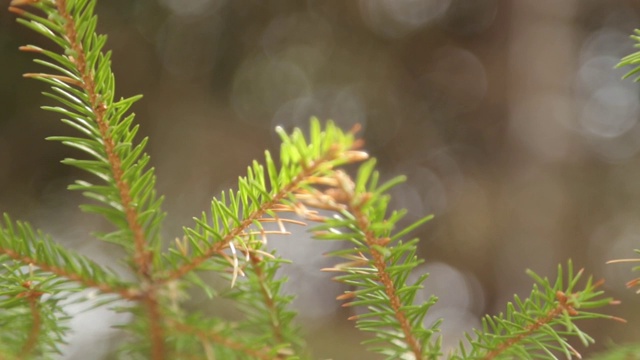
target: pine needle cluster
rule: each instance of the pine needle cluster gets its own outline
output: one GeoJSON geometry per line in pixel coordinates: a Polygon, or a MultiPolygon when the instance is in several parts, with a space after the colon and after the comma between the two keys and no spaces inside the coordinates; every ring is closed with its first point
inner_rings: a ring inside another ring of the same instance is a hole
{"type": "MultiPolygon", "coordinates": [[[[366,347],[391,359],[438,359],[444,357],[438,323],[426,324],[425,316],[437,298],[419,304],[414,300],[428,274],[410,282],[410,276],[422,261],[416,255],[417,239],[405,240],[411,231],[432,218],[428,216],[405,228],[397,225],[407,211],[389,209],[389,189],[404,181],[402,176],[383,183],[354,128],[345,132],[332,123],[312,119],[309,133],[276,129],[283,143],[277,158],[267,151],[262,162],[254,161],[236,187],[212,199],[210,207],[184,228],[184,234],[171,243],[162,238],[163,198],[156,193],[154,171],[145,150],[147,138],[137,139],[138,126],[129,108],[142,97],[117,99],[109,52],[104,50],[106,36],[96,34],[95,0],[12,0],[9,10],[18,15],[18,22],[52,41],[53,51],[27,44],[20,49],[37,55],[35,62],[51,71],[24,75],[47,83],[49,90],[43,94],[59,104],[43,108],[59,114],[73,134],[48,138],[83,151],[83,159],[66,159],[62,162],[88,172],[88,179],[78,180],[68,188],[80,192],[90,201],[80,209],[104,217],[114,226],[112,232],[95,234],[96,241],[105,241],[119,245],[128,256],[124,261],[135,279],[126,279],[86,257],[61,246],[45,234],[6,215],[0,229],[0,359],[53,359],[64,341],[68,317],[60,303],[71,294],[92,288],[106,307],[114,300],[125,300],[128,306],[118,309],[132,314],[132,321],[124,326],[132,338],[120,351],[122,358],[159,359],[302,359],[310,357],[290,306],[292,296],[281,291],[286,280],[277,271],[286,261],[267,245],[270,235],[288,235],[290,226],[308,226],[316,240],[346,242],[349,247],[329,253],[337,262],[323,271],[336,273],[335,279],[351,289],[338,297],[347,306],[363,309],[351,318],[359,329],[372,333],[366,347]],[[212,299],[230,298],[243,315],[242,319],[232,321],[182,309],[185,289],[199,287],[212,299]],[[210,273],[226,277],[230,289],[220,293],[204,279],[210,273]],[[358,170],[351,176],[343,166],[358,163],[358,170]]],[[[447,355],[454,359],[471,359],[580,357],[568,340],[574,336],[586,346],[594,341],[575,324],[578,320],[613,317],[591,311],[616,302],[604,296],[596,283],[568,264],[553,281],[531,274],[537,284],[527,299],[514,298],[503,314],[484,317],[483,328],[467,335],[468,341],[447,355]]]]}

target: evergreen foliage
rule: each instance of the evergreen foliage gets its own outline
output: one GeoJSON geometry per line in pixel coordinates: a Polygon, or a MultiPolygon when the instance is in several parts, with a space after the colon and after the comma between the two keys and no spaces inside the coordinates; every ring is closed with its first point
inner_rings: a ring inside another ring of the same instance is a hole
{"type": "MultiPolygon", "coordinates": [[[[128,254],[127,264],[136,277],[129,282],[87,258],[65,248],[25,223],[11,221],[7,214],[0,228],[0,359],[52,358],[64,339],[66,318],[59,302],[71,293],[94,288],[106,305],[113,299],[127,300],[130,306],[118,310],[132,313],[132,321],[124,326],[135,338],[119,350],[122,357],[148,359],[296,359],[309,357],[289,306],[292,298],[281,290],[286,279],[276,275],[284,259],[266,246],[270,235],[288,235],[287,227],[317,223],[310,229],[316,239],[347,242],[350,247],[329,253],[340,261],[323,271],[338,273],[334,279],[352,288],[337,299],[364,311],[352,317],[357,327],[374,335],[367,342],[369,349],[392,359],[437,359],[443,356],[438,322],[426,326],[424,317],[437,298],[419,304],[414,300],[428,274],[409,282],[409,276],[422,261],[416,257],[417,239],[403,240],[414,229],[432,218],[428,216],[403,229],[397,225],[406,212],[390,210],[388,190],[403,181],[402,176],[381,184],[374,160],[361,150],[362,141],[356,138],[357,128],[345,132],[334,125],[313,119],[308,137],[298,128],[290,134],[277,128],[282,141],[278,161],[267,151],[263,163],[254,161],[244,177],[239,177],[237,190],[228,190],[212,200],[210,209],[194,219],[193,226],[184,227],[184,235],[165,249],[160,229],[165,216],[161,209],[162,197],[156,194],[154,172],[144,148],[148,139],[135,140],[138,127],[128,110],[141,96],[117,100],[109,52],[102,52],[107,37],[96,34],[95,0],[12,0],[10,10],[19,15],[19,22],[51,40],[57,49],[48,50],[29,45],[20,48],[43,57],[35,61],[54,72],[25,74],[48,84],[51,90],[44,94],[58,102],[58,106],[44,108],[62,115],[64,121],[76,134],[48,138],[83,151],[87,158],[62,161],[90,173],[92,181],[78,180],[68,189],[81,191],[91,201],[81,209],[105,217],[115,230],[95,237],[118,245],[128,254]],[[183,291],[190,286],[200,287],[210,298],[230,298],[245,316],[236,322],[182,310],[183,291]],[[227,291],[216,291],[201,275],[210,273],[226,277],[231,288],[227,291]],[[355,177],[340,168],[352,163],[360,163],[355,177]]],[[[577,320],[613,317],[590,311],[612,303],[591,279],[579,287],[582,271],[574,272],[570,262],[552,282],[530,273],[537,283],[527,299],[516,298],[503,315],[485,317],[482,327],[448,357],[455,359],[547,358],[579,356],[567,340],[574,335],[586,346],[594,341],[574,324],[577,320]]]]}
{"type": "MultiPolygon", "coordinates": [[[[640,51],[628,55],[622,58],[620,62],[616,66],[617,68],[625,66],[634,66],[634,68],[624,75],[622,79],[625,79],[633,76],[640,72],[640,51]]],[[[633,46],[640,49],[640,29],[634,30],[635,35],[629,36],[637,43],[633,46]]],[[[640,77],[635,77],[632,81],[638,82],[640,79],[640,77]]]]}

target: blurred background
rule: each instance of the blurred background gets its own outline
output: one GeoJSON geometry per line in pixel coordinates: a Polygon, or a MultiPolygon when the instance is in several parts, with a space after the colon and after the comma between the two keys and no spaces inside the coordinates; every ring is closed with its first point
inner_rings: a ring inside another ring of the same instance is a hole
{"type": "MultiPolygon", "coordinates": [[[[640,298],[623,285],[633,277],[629,264],[605,265],[607,260],[632,257],[640,245],[640,107],[637,84],[619,79],[628,69],[612,69],[622,56],[634,51],[629,35],[640,23],[640,1],[634,0],[354,0],[350,1],[210,0],[112,0],[99,2],[99,31],[108,34],[119,96],[146,95],[134,108],[143,136],[151,136],[148,148],[157,171],[159,192],[167,195],[167,240],[180,235],[180,227],[209,205],[211,197],[234,185],[252,159],[262,159],[264,149],[278,150],[275,125],[306,127],[310,116],[334,120],[344,128],[361,123],[367,150],[377,158],[384,178],[406,173],[410,180],[393,191],[393,207],[410,209],[405,225],[429,213],[436,217],[414,233],[421,238],[420,256],[426,260],[419,273],[431,272],[421,299],[435,294],[442,300],[429,312],[428,323],[441,318],[445,346],[456,346],[463,332],[479,326],[481,315],[500,313],[514,294],[527,295],[532,285],[525,268],[555,278],[556,266],[570,258],[597,278],[606,278],[605,289],[623,304],[604,311],[628,319],[631,326],[611,321],[588,322],[583,325],[599,342],[583,354],[640,339],[640,298]]],[[[57,162],[76,153],[60,144],[43,141],[46,136],[72,133],[56,116],[37,107],[52,102],[40,96],[44,84],[22,78],[21,73],[42,71],[29,54],[20,53],[16,48],[27,43],[54,48],[34,33],[18,25],[3,0],[0,15],[0,211],[31,222],[99,262],[111,264],[120,256],[116,250],[93,240],[87,233],[105,224],[76,210],[82,196],[64,190],[81,173],[57,162]]],[[[340,244],[311,242],[301,229],[291,229],[295,236],[273,240],[271,245],[295,262],[284,271],[292,278],[286,290],[297,295],[299,318],[316,359],[374,358],[357,343],[364,338],[345,319],[351,314],[333,299],[346,289],[317,270],[335,262],[320,255],[340,244]]],[[[64,359],[85,359],[88,344],[94,354],[107,353],[122,335],[108,326],[127,319],[104,311],[92,311],[75,318],[64,359]]],[[[216,309],[197,292],[187,305],[216,313],[216,309]]]]}

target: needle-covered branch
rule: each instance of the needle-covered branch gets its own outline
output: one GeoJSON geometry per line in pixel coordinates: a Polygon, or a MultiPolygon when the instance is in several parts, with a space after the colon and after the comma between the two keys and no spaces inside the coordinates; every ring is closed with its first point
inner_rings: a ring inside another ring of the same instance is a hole
{"type": "Polygon", "coordinates": [[[317,239],[345,241],[351,243],[353,247],[343,250],[334,251],[328,255],[344,258],[348,261],[323,270],[333,272],[345,273],[334,278],[356,289],[339,296],[339,300],[349,300],[344,306],[361,306],[366,312],[352,317],[359,329],[375,333],[375,338],[367,341],[371,349],[386,355],[390,359],[409,357],[416,359],[436,359],[441,355],[438,341],[432,341],[432,337],[438,330],[438,323],[425,327],[424,318],[428,310],[436,301],[435,297],[421,304],[414,303],[414,299],[427,275],[423,275],[413,282],[409,281],[409,275],[422,261],[416,257],[416,240],[405,242],[400,239],[421,224],[429,220],[430,216],[424,218],[405,229],[396,232],[396,224],[404,215],[403,211],[388,211],[389,196],[385,193],[393,186],[403,181],[402,177],[379,185],[379,176],[375,170],[375,161],[371,160],[361,165],[355,182],[343,171],[337,171],[316,181],[329,187],[323,191],[318,188],[306,188],[296,193],[296,199],[305,206],[331,210],[338,214],[321,219],[324,224],[314,227],[314,234],[317,239]]]}
{"type": "Polygon", "coordinates": [[[315,184],[318,179],[336,171],[336,167],[365,159],[367,154],[357,150],[361,143],[354,138],[354,131],[344,132],[329,121],[323,128],[317,119],[313,119],[309,141],[298,128],[290,135],[279,129],[283,142],[280,151],[279,166],[267,151],[264,166],[255,161],[249,169],[247,176],[239,178],[238,191],[229,190],[213,200],[210,211],[195,219],[196,228],[185,228],[185,237],[178,241],[167,257],[173,269],[157,279],[162,282],[186,278],[201,286],[210,294],[214,291],[205,284],[194,274],[194,270],[205,270],[230,274],[231,290],[224,295],[233,299],[247,317],[239,326],[243,330],[250,331],[262,343],[273,347],[286,346],[295,354],[303,342],[297,327],[292,325],[294,313],[287,309],[293,297],[279,293],[285,280],[276,278],[276,272],[283,261],[276,255],[264,249],[269,236],[289,234],[287,227],[307,224],[288,217],[303,212],[307,217],[314,214],[295,205],[295,193],[315,184]]]}
{"type": "Polygon", "coordinates": [[[111,53],[103,51],[107,36],[96,34],[97,18],[93,11],[96,0],[57,0],[23,1],[13,0],[10,10],[20,15],[18,22],[53,41],[60,49],[56,52],[29,45],[21,47],[21,50],[41,55],[45,58],[34,60],[55,73],[28,73],[25,77],[38,79],[50,85],[52,90],[43,94],[59,102],[60,106],[46,106],[42,108],[63,115],[62,121],[77,131],[79,136],[53,136],[48,139],[57,141],[86,153],[90,159],[65,159],[63,163],[78,167],[97,177],[97,183],[79,180],[68,188],[81,191],[96,203],[81,206],[82,210],[100,214],[116,226],[119,230],[99,236],[105,240],[119,244],[132,254],[132,267],[141,276],[148,278],[158,250],[160,223],[165,214],[159,209],[163,199],[156,196],[154,170],[148,167],[149,157],[143,152],[148,139],[142,139],[137,145],[134,141],[139,126],[133,124],[134,114],[126,115],[131,105],[142,96],[136,96],[115,101],[115,81],[110,62],[111,53]],[[31,5],[34,11],[18,8],[17,5],[31,5]],[[36,15],[35,11],[42,11],[45,16],[36,15]]]}
{"type": "MultiPolygon", "coordinates": [[[[62,121],[76,131],[76,135],[49,137],[85,153],[86,159],[66,159],[62,162],[79,168],[95,176],[94,181],[78,180],[69,189],[82,191],[92,202],[81,209],[104,216],[116,229],[98,238],[120,245],[128,255],[125,260],[136,277],[130,281],[61,246],[24,223],[14,223],[6,216],[0,229],[0,359],[48,358],[57,352],[65,330],[62,300],[68,293],[95,288],[99,294],[130,300],[118,310],[129,312],[132,320],[121,327],[138,336],[120,348],[124,357],[152,359],[298,359],[306,357],[302,335],[293,321],[295,314],[289,307],[293,297],[281,291],[287,279],[277,274],[286,261],[267,245],[271,236],[290,235],[289,227],[317,223],[312,232],[317,239],[343,241],[351,246],[328,254],[345,260],[324,271],[340,273],[335,279],[352,287],[337,298],[348,301],[343,306],[363,308],[351,318],[361,330],[373,333],[369,348],[391,359],[439,359],[442,355],[439,323],[425,325],[425,316],[437,298],[421,303],[414,302],[427,275],[411,276],[422,261],[417,256],[417,239],[403,240],[413,230],[431,218],[426,217],[403,229],[398,226],[406,211],[389,209],[389,189],[403,181],[402,176],[380,185],[374,159],[361,164],[355,178],[340,168],[369,158],[361,149],[362,141],[355,138],[356,131],[343,131],[330,121],[324,126],[314,118],[307,138],[298,128],[289,135],[281,128],[276,129],[283,140],[278,160],[267,151],[263,162],[254,161],[236,188],[221,194],[166,251],[161,238],[162,198],[156,195],[154,171],[144,150],[148,139],[136,140],[138,128],[129,109],[140,96],[115,101],[115,79],[110,67],[110,52],[103,51],[107,37],[96,34],[95,0],[12,0],[10,10],[20,16],[19,22],[51,41],[55,51],[29,45],[19,48],[42,57],[35,61],[48,70],[24,75],[47,83],[52,89],[44,94],[58,103],[44,108],[62,115],[62,121]],[[233,321],[203,315],[181,308],[190,284],[203,288],[209,295],[231,299],[244,316],[233,321]],[[204,273],[221,275],[229,280],[229,288],[218,292],[200,276],[204,273]]],[[[452,358],[553,358],[557,353],[569,358],[578,354],[566,339],[576,337],[586,345],[594,341],[574,324],[576,320],[611,317],[588,311],[612,303],[589,278],[583,287],[576,287],[583,272],[573,273],[570,263],[565,277],[561,271],[554,283],[531,274],[537,283],[530,297],[508,305],[506,314],[485,318],[483,327],[452,358]]],[[[636,58],[628,58],[627,64],[636,64],[636,58]]]]}
{"type": "Polygon", "coordinates": [[[152,359],[164,359],[164,340],[160,316],[161,312],[153,284],[154,268],[160,258],[160,227],[164,214],[160,208],[163,199],[156,196],[154,170],[148,167],[149,156],[144,153],[146,138],[136,144],[135,139],[139,126],[133,123],[134,114],[126,115],[132,104],[141,97],[137,96],[115,101],[115,81],[110,62],[111,53],[102,51],[107,37],[96,33],[97,17],[94,13],[96,0],[12,0],[9,10],[21,16],[17,21],[50,40],[60,49],[52,51],[29,45],[20,48],[25,51],[44,56],[36,62],[55,73],[31,73],[24,76],[43,81],[51,86],[51,91],[44,94],[58,102],[60,106],[48,106],[44,108],[62,115],[64,123],[75,129],[80,134],[76,136],[55,136],[49,138],[84,152],[89,159],[65,159],[63,163],[77,167],[97,177],[97,184],[80,179],[68,188],[82,191],[84,195],[95,202],[81,207],[86,211],[100,214],[116,226],[117,230],[106,234],[98,235],[101,239],[115,243],[123,247],[129,255],[128,264],[141,281],[141,301],[146,304],[150,335],[153,343],[152,359]]]}
{"type": "Polygon", "coordinates": [[[64,342],[63,337],[66,330],[66,316],[60,303],[71,293],[79,289],[66,282],[55,275],[41,270],[34,266],[29,266],[13,261],[5,255],[0,255],[0,276],[2,280],[0,284],[0,359],[23,359],[36,358],[49,359],[55,354],[59,352],[59,346],[64,342]]]}
{"type": "Polygon", "coordinates": [[[3,223],[0,223],[0,253],[11,259],[15,263],[21,266],[32,266],[58,277],[57,283],[64,282],[75,282],[82,286],[95,289],[106,294],[115,294],[125,299],[134,299],[140,295],[134,284],[123,281],[117,274],[102,267],[86,257],[71,251],[56,243],[39,231],[34,231],[29,224],[19,222],[15,223],[5,214],[3,223]]]}
{"type": "Polygon", "coordinates": [[[575,323],[580,320],[593,319],[609,319],[625,321],[613,316],[589,311],[618,303],[612,299],[603,296],[603,291],[598,289],[602,285],[602,281],[594,282],[591,277],[586,280],[584,285],[580,286],[583,270],[574,273],[572,264],[570,260],[565,270],[559,265],[557,277],[555,281],[540,277],[529,269],[528,273],[536,282],[530,295],[524,300],[515,295],[514,302],[508,304],[506,312],[495,316],[486,316],[483,320],[483,329],[475,331],[475,337],[467,335],[470,346],[469,350],[462,344],[458,354],[451,359],[486,359],[511,358],[526,359],[553,358],[560,353],[565,359],[581,358],[580,353],[568,342],[571,337],[579,339],[584,347],[593,343],[594,339],[580,329],[575,323]]]}

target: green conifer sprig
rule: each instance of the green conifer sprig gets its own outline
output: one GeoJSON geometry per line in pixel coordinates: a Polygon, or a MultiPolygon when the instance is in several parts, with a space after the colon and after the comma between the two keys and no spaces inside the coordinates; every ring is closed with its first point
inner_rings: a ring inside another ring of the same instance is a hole
{"type": "Polygon", "coordinates": [[[348,261],[322,270],[332,272],[345,272],[334,279],[356,288],[338,297],[350,301],[342,306],[362,306],[368,312],[351,317],[362,331],[374,332],[375,337],[367,341],[371,350],[384,354],[391,360],[410,356],[416,359],[436,359],[440,354],[439,342],[431,342],[432,335],[438,331],[439,322],[424,328],[424,318],[428,310],[436,301],[435,297],[419,305],[413,301],[427,275],[423,275],[413,282],[408,283],[409,276],[422,261],[416,257],[416,239],[405,243],[400,238],[432,217],[427,216],[405,229],[395,232],[397,222],[404,216],[404,212],[394,211],[388,214],[389,197],[385,192],[405,179],[400,177],[379,185],[379,175],[375,170],[375,159],[361,164],[355,182],[345,172],[337,171],[322,178],[320,182],[329,188],[323,191],[313,188],[297,191],[296,198],[307,206],[336,211],[336,216],[322,218],[324,223],[313,228],[316,239],[345,241],[353,244],[350,248],[331,252],[327,255],[343,258],[348,261]]]}
{"type": "Polygon", "coordinates": [[[584,347],[593,343],[594,339],[584,332],[575,324],[576,320],[606,318],[624,322],[624,320],[612,316],[591,312],[587,310],[618,303],[611,298],[602,297],[604,291],[598,290],[604,281],[594,282],[590,276],[582,287],[577,287],[583,275],[583,270],[574,273],[572,261],[569,261],[565,269],[558,265],[557,278],[552,282],[547,278],[542,278],[530,270],[526,271],[536,282],[528,298],[522,299],[516,295],[513,303],[508,303],[506,312],[495,316],[486,316],[482,322],[482,329],[476,330],[473,336],[467,334],[467,339],[471,345],[471,350],[466,350],[465,344],[461,344],[459,353],[450,358],[455,359],[483,359],[514,358],[523,359],[554,358],[559,354],[568,359],[581,357],[579,353],[569,342],[569,338],[574,337],[579,339],[584,347]]]}
{"type": "Polygon", "coordinates": [[[59,293],[60,289],[73,290],[56,276],[32,266],[26,266],[22,263],[13,261],[5,255],[0,257],[1,264],[0,275],[3,280],[0,284],[0,335],[0,359],[5,354],[21,354],[22,358],[36,357],[48,360],[52,356],[59,353],[59,345],[62,341],[66,329],[65,324],[66,315],[60,305],[61,298],[49,295],[59,293]],[[46,301],[41,300],[46,297],[46,301]]]}
{"type": "Polygon", "coordinates": [[[47,236],[39,232],[34,231],[29,224],[20,222],[14,223],[5,213],[4,224],[0,223],[0,252],[13,263],[34,266],[59,278],[55,283],[58,287],[62,285],[69,286],[64,280],[78,283],[85,287],[94,288],[106,294],[113,294],[128,298],[135,298],[138,294],[134,284],[123,281],[120,276],[109,270],[102,267],[86,257],[71,251],[54,242],[47,236]]]}
{"type": "Polygon", "coordinates": [[[162,198],[157,197],[155,191],[155,178],[153,168],[148,168],[149,156],[143,152],[148,139],[143,139],[135,146],[133,141],[139,126],[133,124],[134,114],[126,115],[128,110],[141,96],[114,101],[115,89],[115,79],[110,66],[111,52],[102,52],[107,36],[95,34],[97,18],[93,13],[96,1],[78,1],[52,0],[32,1],[12,1],[11,10],[23,16],[17,21],[50,39],[60,47],[64,55],[32,46],[25,46],[20,49],[44,55],[48,60],[37,59],[36,62],[61,74],[31,73],[24,75],[50,84],[52,91],[43,93],[64,106],[46,106],[42,108],[64,115],[63,122],[77,130],[81,136],[53,136],[48,138],[85,152],[91,159],[64,159],[63,163],[80,168],[98,177],[100,182],[95,184],[87,181],[78,181],[68,189],[81,191],[96,203],[81,206],[83,210],[102,215],[117,227],[117,231],[100,235],[103,239],[116,243],[133,253],[132,262],[136,272],[147,277],[159,249],[159,230],[164,214],[160,209],[162,198]],[[27,3],[48,15],[43,17],[14,6],[27,3]]]}
{"type": "MultiPolygon", "coordinates": [[[[618,68],[625,66],[634,66],[634,68],[625,74],[622,79],[625,79],[634,76],[640,72],[640,51],[637,51],[622,58],[616,66],[618,68]]],[[[640,48],[640,29],[635,29],[634,32],[636,34],[629,37],[637,43],[633,46],[636,48],[640,48]]],[[[632,80],[636,82],[640,81],[640,77],[636,77],[632,80]]]]}
{"type": "MultiPolygon", "coordinates": [[[[163,199],[155,193],[155,176],[144,150],[147,139],[135,140],[138,128],[128,110],[140,96],[115,101],[115,80],[110,67],[110,52],[102,52],[107,37],[96,34],[95,0],[12,0],[10,10],[22,17],[18,21],[51,40],[60,50],[56,52],[29,45],[20,48],[46,57],[35,61],[55,72],[25,74],[51,85],[51,92],[45,93],[60,104],[44,108],[63,115],[63,122],[76,130],[79,135],[50,137],[84,152],[89,159],[67,159],[62,162],[82,169],[97,177],[97,183],[80,180],[68,188],[80,191],[93,202],[81,208],[106,217],[117,229],[97,238],[120,245],[129,256],[127,263],[137,278],[128,282],[84,257],[71,252],[25,224],[12,222],[8,217],[0,228],[0,259],[3,265],[0,281],[0,325],[14,320],[20,334],[0,335],[0,357],[24,359],[54,354],[65,330],[59,299],[70,293],[89,288],[129,301],[121,310],[133,314],[133,321],[122,326],[136,337],[120,349],[121,357],[147,359],[217,358],[224,359],[295,359],[307,357],[300,331],[293,321],[295,313],[289,309],[292,297],[281,290],[286,279],[276,274],[285,261],[266,245],[270,236],[290,234],[286,228],[316,222],[313,232],[316,239],[345,241],[350,247],[328,254],[346,260],[324,271],[342,272],[335,279],[353,288],[338,298],[350,301],[344,306],[359,307],[365,311],[352,317],[360,329],[373,333],[369,347],[391,359],[436,359],[442,355],[439,322],[427,326],[424,322],[426,312],[436,301],[435,297],[421,304],[414,301],[427,274],[410,281],[411,272],[422,262],[416,257],[416,240],[402,240],[414,229],[431,218],[426,217],[403,229],[397,226],[405,211],[390,211],[387,190],[403,181],[402,176],[380,185],[374,159],[362,163],[354,179],[338,167],[368,159],[353,131],[345,132],[330,122],[323,126],[314,118],[308,137],[297,128],[290,135],[278,128],[282,141],[278,162],[267,151],[264,164],[254,162],[236,188],[212,200],[210,210],[197,217],[193,226],[184,228],[184,235],[163,251],[160,229],[164,214],[160,208],[163,199]],[[230,320],[188,312],[181,307],[188,285],[200,286],[211,298],[231,298],[244,316],[239,320],[230,320]],[[227,291],[213,288],[201,276],[204,272],[226,276],[231,286],[227,291]],[[18,6],[31,5],[29,12],[18,6]]],[[[454,355],[464,358],[498,358],[520,353],[528,341],[550,351],[541,355],[553,359],[553,351],[573,355],[563,337],[575,334],[589,343],[591,339],[572,324],[576,319],[606,317],[582,310],[611,303],[611,299],[602,299],[591,280],[578,291],[574,284],[580,276],[570,273],[567,287],[540,279],[530,298],[510,307],[505,321],[487,318],[488,327],[471,340],[471,352],[454,355]],[[553,330],[546,326],[506,326],[517,319],[552,319],[569,330],[553,330]],[[544,305],[545,301],[556,306],[556,313],[544,305]]]]}

